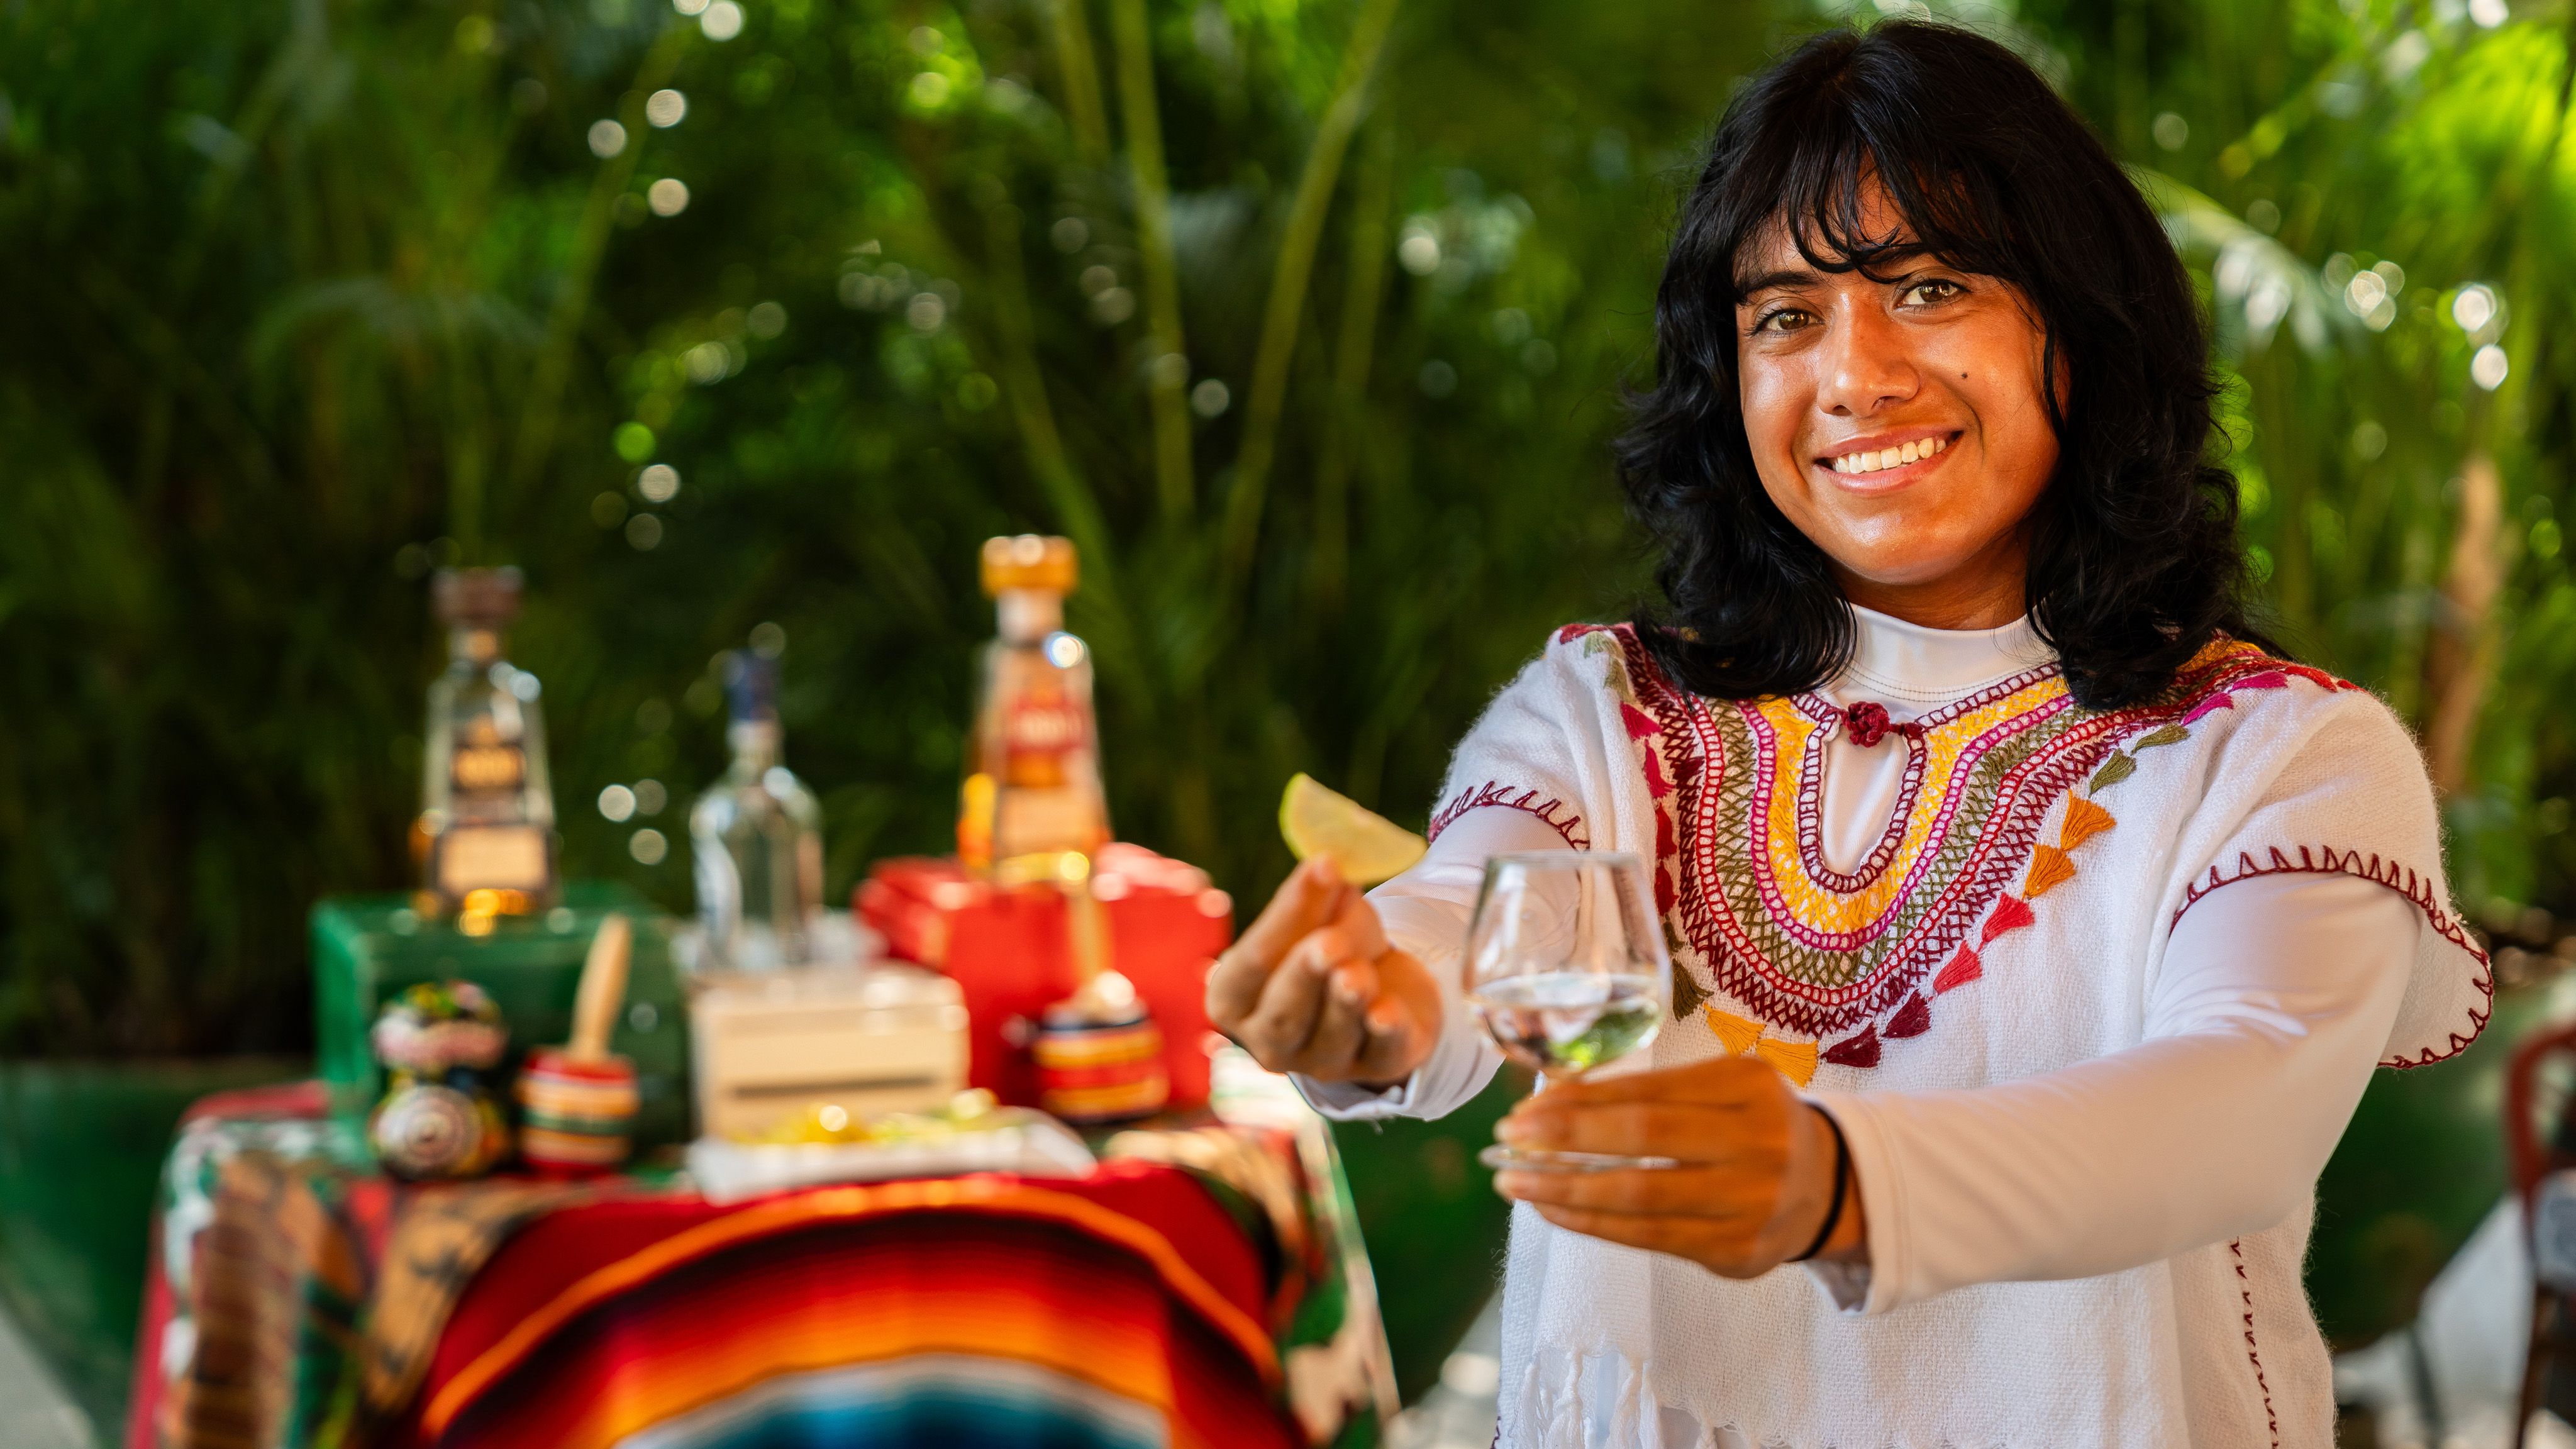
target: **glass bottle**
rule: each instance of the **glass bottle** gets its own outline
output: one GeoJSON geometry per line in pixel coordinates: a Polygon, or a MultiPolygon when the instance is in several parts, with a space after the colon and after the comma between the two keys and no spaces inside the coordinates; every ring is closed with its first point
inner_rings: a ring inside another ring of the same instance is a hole
{"type": "Polygon", "coordinates": [[[458,913],[461,928],[475,935],[488,930],[495,915],[528,913],[549,907],[556,897],[556,838],[538,679],[506,659],[504,630],[518,615],[523,584],[518,569],[441,569],[432,583],[436,613],[449,630],[450,664],[430,686],[424,752],[423,807],[414,832],[423,872],[423,906],[435,914],[458,913]]]}
{"type": "Polygon", "coordinates": [[[777,665],[773,659],[734,650],[722,664],[732,711],[727,737],[734,756],[729,772],[694,803],[690,818],[695,881],[709,967],[761,971],[813,960],[813,923],[821,908],[823,865],[820,806],[811,792],[781,761],[781,734],[775,703],[777,665]]]}
{"type": "Polygon", "coordinates": [[[985,875],[1016,858],[1071,853],[1088,857],[1111,838],[1097,756],[1092,667],[1085,642],[1063,629],[1063,601],[1076,584],[1076,551],[1066,538],[1023,535],[990,539],[982,548],[982,585],[997,603],[998,635],[986,648],[978,683],[977,710],[961,798],[959,844],[960,860],[969,871],[985,875]]]}

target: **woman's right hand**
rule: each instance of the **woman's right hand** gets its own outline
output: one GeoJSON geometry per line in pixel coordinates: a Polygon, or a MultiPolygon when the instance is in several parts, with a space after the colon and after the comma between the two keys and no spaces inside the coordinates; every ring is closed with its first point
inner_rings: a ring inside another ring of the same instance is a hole
{"type": "Polygon", "coordinates": [[[1436,983],[1418,959],[1389,945],[1375,911],[1359,890],[1346,883],[1328,858],[1302,863],[1281,885],[1263,912],[1215,962],[1207,978],[1206,1003],[1210,1020],[1269,1070],[1374,1086],[1399,1085],[1428,1059],[1441,1027],[1442,1005],[1436,983]]]}

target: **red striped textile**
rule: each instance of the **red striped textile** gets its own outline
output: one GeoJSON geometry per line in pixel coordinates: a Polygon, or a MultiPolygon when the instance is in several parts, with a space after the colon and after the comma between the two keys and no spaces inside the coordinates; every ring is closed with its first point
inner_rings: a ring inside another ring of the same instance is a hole
{"type": "Polygon", "coordinates": [[[459,1300],[410,1420],[394,1440],[415,1449],[591,1449],[803,1374],[941,1355],[978,1356],[1022,1366],[1163,1416],[1174,1446],[1292,1446],[1299,1440],[1279,1403],[1277,1355],[1266,1325],[1265,1272],[1253,1245],[1202,1187],[1177,1168],[1114,1162],[1083,1181],[1039,1183],[998,1176],[815,1189],[716,1209],[691,1196],[606,1202],[553,1212],[505,1245],[459,1300]]]}

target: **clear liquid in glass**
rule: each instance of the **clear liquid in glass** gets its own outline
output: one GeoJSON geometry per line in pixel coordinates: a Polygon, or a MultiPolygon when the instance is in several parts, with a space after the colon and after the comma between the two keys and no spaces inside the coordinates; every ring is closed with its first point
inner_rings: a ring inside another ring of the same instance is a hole
{"type": "MultiPolygon", "coordinates": [[[[1581,1076],[1644,1048],[1654,1040],[1671,1007],[1671,967],[1640,859],[1621,852],[1551,851],[1492,856],[1469,927],[1463,985],[1466,999],[1484,1030],[1510,1058],[1541,1070],[1544,1082],[1581,1076]]],[[[1554,1172],[1587,1172],[1680,1166],[1669,1157],[1496,1146],[1478,1155],[1489,1168],[1554,1172]]]]}
{"type": "Polygon", "coordinates": [[[1481,987],[1467,999],[1484,1027],[1509,1058],[1543,1072],[1577,1074],[1616,1059],[1653,1041],[1666,1011],[1654,979],[1641,975],[1612,975],[1559,971],[1497,980],[1481,987]]]}

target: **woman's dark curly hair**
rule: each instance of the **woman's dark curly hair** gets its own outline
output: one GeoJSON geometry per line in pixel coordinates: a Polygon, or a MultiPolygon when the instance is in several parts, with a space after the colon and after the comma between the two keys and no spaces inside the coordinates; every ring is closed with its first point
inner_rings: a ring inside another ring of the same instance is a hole
{"type": "Polygon", "coordinates": [[[2213,396],[2202,316],[2183,266],[2142,195],[2077,116],[2028,65],[1994,42],[1947,24],[1901,21],[1819,35],[1750,81],[1724,113],[1699,180],[1680,211],[1657,301],[1659,381],[1631,399],[1631,420],[1615,451],[1632,512],[1663,550],[1659,579],[1671,607],[1641,617],[1641,635],[1672,678],[1703,696],[1747,698],[1818,688],[1846,665],[1856,626],[1824,553],[1774,507],[1757,475],[1740,412],[1736,316],[1751,251],[1784,225],[1810,264],[1835,273],[1897,266],[1921,254],[2016,286],[2045,329],[2045,376],[2065,378],[2066,398],[2045,397],[2061,458],[2030,518],[2026,605],[2083,706],[2113,708],[2154,694],[2217,631],[2261,641],[2247,621],[2234,477],[2207,458],[2213,396]],[[1863,231],[1863,195],[1874,180],[1913,233],[1903,245],[1863,231]]]}

